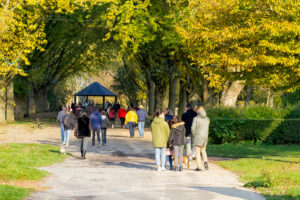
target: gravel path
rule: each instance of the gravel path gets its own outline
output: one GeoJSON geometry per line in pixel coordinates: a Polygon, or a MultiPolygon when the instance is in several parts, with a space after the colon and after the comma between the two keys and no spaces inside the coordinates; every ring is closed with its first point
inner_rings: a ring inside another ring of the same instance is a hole
{"type": "MultiPolygon", "coordinates": [[[[198,172],[193,171],[196,163],[192,161],[190,170],[186,169],[182,172],[168,171],[158,172],[155,170],[154,157],[154,151],[151,142],[151,135],[149,131],[146,131],[144,139],[135,138],[130,140],[128,130],[122,129],[108,129],[108,144],[100,148],[92,148],[89,142],[87,160],[80,160],[79,149],[77,140],[72,136],[70,145],[67,150],[74,155],[68,159],[63,163],[41,168],[48,171],[52,174],[42,183],[44,188],[50,188],[45,191],[40,191],[31,195],[27,200],[61,200],[72,199],[76,200],[95,199],[107,199],[114,200],[129,199],[144,200],[153,199],[158,200],[195,199],[214,199],[235,200],[239,199],[256,200],[261,200],[265,198],[254,192],[243,188],[236,175],[230,172],[225,170],[210,162],[210,170],[198,172]]],[[[29,128],[20,130],[20,125],[6,127],[6,130],[0,127],[0,132],[6,132],[6,134],[0,134],[0,140],[7,142],[34,142],[52,144],[58,145],[60,140],[59,128],[55,126],[42,129],[29,128]]]]}

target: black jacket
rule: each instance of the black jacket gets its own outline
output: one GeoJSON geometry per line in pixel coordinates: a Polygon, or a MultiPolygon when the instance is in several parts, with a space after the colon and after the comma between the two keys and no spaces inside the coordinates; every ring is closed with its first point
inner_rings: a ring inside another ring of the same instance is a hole
{"type": "Polygon", "coordinates": [[[79,138],[86,137],[90,137],[91,135],[91,133],[89,123],[89,118],[85,115],[80,116],[77,120],[77,124],[76,124],[77,126],[75,131],[77,131],[77,136],[75,136],[79,138]]]}
{"type": "Polygon", "coordinates": [[[171,145],[176,146],[180,146],[185,144],[185,140],[184,139],[186,131],[184,124],[184,122],[180,122],[180,123],[173,124],[171,127],[170,136],[169,140],[171,145]]]}
{"type": "Polygon", "coordinates": [[[182,114],[182,116],[181,120],[184,122],[185,122],[186,135],[185,135],[186,137],[191,136],[192,136],[191,133],[191,128],[193,120],[193,118],[197,116],[197,113],[196,112],[192,110],[188,110],[186,113],[182,114]]]}

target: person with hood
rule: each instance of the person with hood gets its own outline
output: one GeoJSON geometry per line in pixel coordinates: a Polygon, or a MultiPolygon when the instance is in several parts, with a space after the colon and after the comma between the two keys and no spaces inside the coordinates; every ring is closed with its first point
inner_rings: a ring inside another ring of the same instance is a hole
{"type": "Polygon", "coordinates": [[[166,150],[168,139],[169,139],[170,131],[169,125],[165,122],[164,115],[164,114],[159,111],[156,111],[154,115],[154,119],[151,125],[152,141],[153,145],[155,149],[155,156],[157,168],[158,171],[164,171],[166,170],[165,165],[166,155],[166,150]]]}
{"type": "Polygon", "coordinates": [[[88,117],[86,112],[83,108],[82,110],[77,110],[77,115],[76,113],[77,119],[77,121],[75,127],[75,131],[74,133],[75,137],[79,139],[80,145],[81,157],[82,159],[86,159],[86,155],[88,142],[90,135],[91,137],[90,121],[89,117],[88,117]]]}
{"type": "Polygon", "coordinates": [[[100,114],[96,108],[94,106],[94,111],[92,112],[90,116],[90,120],[92,131],[92,146],[95,146],[95,136],[97,133],[98,147],[102,146],[101,145],[100,140],[100,131],[102,124],[102,118],[100,114]]]}
{"type": "Polygon", "coordinates": [[[208,141],[209,127],[210,121],[206,114],[205,110],[203,106],[199,106],[196,111],[197,111],[197,116],[193,120],[191,131],[192,131],[193,139],[195,145],[196,155],[197,167],[195,171],[201,171],[201,162],[202,164],[201,157],[201,153],[204,162],[204,166],[207,171],[208,169],[208,162],[207,157],[206,148],[208,141]]]}
{"type": "Polygon", "coordinates": [[[67,146],[69,146],[69,139],[70,131],[74,129],[75,125],[75,120],[71,112],[70,108],[67,108],[64,116],[62,120],[63,121],[64,131],[64,139],[63,143],[67,146]]]}
{"type": "Polygon", "coordinates": [[[192,149],[192,137],[191,128],[193,120],[193,118],[197,116],[197,114],[193,109],[192,105],[190,104],[187,105],[187,110],[186,112],[182,114],[181,120],[185,123],[186,135],[186,141],[187,155],[190,161],[194,156],[195,158],[195,151],[193,147],[192,149]]]}
{"type": "Polygon", "coordinates": [[[106,145],[106,138],[107,130],[109,122],[108,118],[107,118],[105,110],[102,110],[101,112],[102,124],[101,128],[102,144],[103,146],[106,145]]]}
{"type": "Polygon", "coordinates": [[[145,111],[143,106],[141,105],[140,104],[139,109],[137,112],[138,120],[138,127],[140,138],[143,138],[144,136],[144,128],[146,119],[148,115],[146,111],[145,111]]]}
{"type": "Polygon", "coordinates": [[[171,121],[170,141],[170,142],[174,149],[175,165],[175,170],[178,171],[182,171],[183,169],[183,152],[185,141],[185,132],[186,134],[185,124],[184,122],[180,122],[177,117],[174,117],[171,121]],[[178,165],[178,157],[180,162],[179,167],[178,165]]]}
{"type": "Polygon", "coordinates": [[[62,144],[64,144],[64,132],[63,117],[65,116],[66,112],[65,113],[66,107],[64,104],[62,107],[62,110],[58,112],[57,118],[60,128],[61,132],[61,136],[62,144]]]}
{"type": "Polygon", "coordinates": [[[130,107],[128,113],[126,114],[125,121],[125,125],[129,128],[130,132],[130,138],[133,138],[134,136],[134,130],[137,123],[138,118],[136,113],[133,108],[134,107],[130,107]]]}

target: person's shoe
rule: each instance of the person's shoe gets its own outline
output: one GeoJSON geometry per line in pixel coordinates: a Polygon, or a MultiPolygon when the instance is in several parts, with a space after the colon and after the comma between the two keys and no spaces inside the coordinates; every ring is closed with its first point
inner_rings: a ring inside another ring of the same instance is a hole
{"type": "Polygon", "coordinates": [[[173,167],[171,165],[170,168],[171,172],[173,169],[173,167]]]}
{"type": "Polygon", "coordinates": [[[159,167],[157,167],[157,171],[162,171],[162,169],[159,165],[159,167]]]}
{"type": "Polygon", "coordinates": [[[83,151],[81,151],[81,158],[83,158],[83,151]]]}
{"type": "Polygon", "coordinates": [[[201,169],[197,168],[196,167],[195,171],[201,171],[201,169]]]}
{"type": "Polygon", "coordinates": [[[162,171],[166,171],[166,170],[165,166],[162,166],[162,171]]]}
{"type": "Polygon", "coordinates": [[[181,166],[180,165],[179,171],[183,171],[183,167],[181,166]]]}
{"type": "Polygon", "coordinates": [[[179,167],[177,167],[176,166],[175,171],[179,171],[179,167]]]}
{"type": "Polygon", "coordinates": [[[208,170],[209,169],[208,164],[208,162],[204,162],[205,170],[208,170]]]}
{"type": "Polygon", "coordinates": [[[70,144],[66,144],[67,148],[69,145],[70,144]]]}

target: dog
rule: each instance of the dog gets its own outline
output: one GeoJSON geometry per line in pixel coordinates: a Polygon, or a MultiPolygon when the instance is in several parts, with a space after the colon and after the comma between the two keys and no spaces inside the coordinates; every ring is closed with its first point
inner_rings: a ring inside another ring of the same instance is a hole
{"type": "MultiPolygon", "coordinates": [[[[183,162],[187,168],[188,170],[190,166],[189,162],[189,160],[188,156],[183,156],[183,162]]],[[[175,160],[175,156],[172,156],[172,160],[174,161],[175,160]]],[[[179,158],[178,161],[179,162],[180,162],[179,158]]]]}
{"type": "Polygon", "coordinates": [[[63,145],[62,145],[60,149],[60,153],[63,155],[66,154],[66,151],[63,145]]]}

